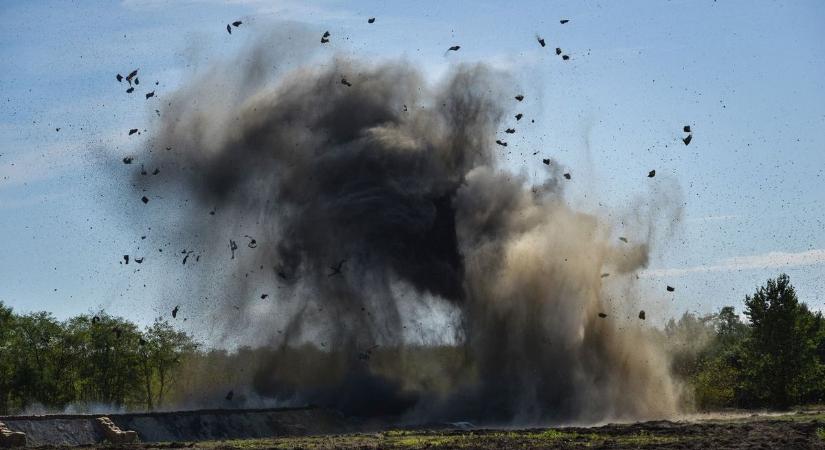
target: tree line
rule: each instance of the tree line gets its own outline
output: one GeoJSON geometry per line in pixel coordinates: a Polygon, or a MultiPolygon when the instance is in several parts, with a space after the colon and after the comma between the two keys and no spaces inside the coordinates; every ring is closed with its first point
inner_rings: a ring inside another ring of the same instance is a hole
{"type": "MultiPolygon", "coordinates": [[[[60,411],[70,405],[79,410],[89,409],[94,405],[131,410],[151,410],[169,407],[231,405],[232,389],[255,382],[253,374],[263,370],[283,378],[312,376],[312,372],[293,373],[310,352],[314,352],[318,361],[320,350],[308,344],[293,348],[272,349],[243,347],[233,352],[216,349],[203,349],[188,335],[159,318],[143,329],[125,319],[104,313],[80,315],[61,322],[45,311],[18,315],[0,301],[0,415],[21,413],[37,407],[60,411]]],[[[717,313],[702,316],[686,313],[678,320],[671,319],[662,330],[652,332],[661,334],[670,355],[673,373],[684,381],[697,407],[704,410],[759,407],[780,408],[825,401],[825,322],[820,312],[813,312],[799,299],[787,275],[779,275],[744,299],[744,320],[728,305],[717,313]]],[[[413,353],[421,362],[444,359],[444,353],[456,353],[454,348],[423,348],[413,353]]]]}
{"type": "Polygon", "coordinates": [[[158,319],[143,330],[130,321],[102,312],[77,316],[61,322],[49,313],[41,312],[19,315],[0,301],[0,415],[20,413],[35,408],[62,409],[70,405],[90,407],[94,405],[130,409],[152,409],[163,406],[166,398],[176,382],[175,376],[186,355],[194,353],[198,347],[190,336],[173,328],[168,322],[158,319]]]}
{"type": "Polygon", "coordinates": [[[825,398],[825,323],[821,312],[812,312],[804,302],[800,302],[788,276],[783,274],[775,279],[770,279],[752,295],[745,296],[743,312],[748,321],[743,321],[732,306],[723,307],[717,314],[698,316],[686,313],[678,321],[671,319],[664,329],[673,355],[673,372],[687,381],[699,409],[708,410],[724,408],[751,408],[760,407],[784,409],[795,405],[821,403],[825,398]]]}

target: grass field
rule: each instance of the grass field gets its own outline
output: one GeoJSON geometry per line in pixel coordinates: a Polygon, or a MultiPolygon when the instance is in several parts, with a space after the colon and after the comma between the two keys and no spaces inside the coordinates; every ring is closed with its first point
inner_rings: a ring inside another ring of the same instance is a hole
{"type": "Polygon", "coordinates": [[[592,448],[628,449],[645,448],[689,449],[745,448],[750,449],[825,449],[825,412],[807,412],[782,415],[720,417],[709,419],[676,422],[662,421],[628,424],[613,424],[589,428],[559,428],[510,430],[494,429],[455,430],[389,430],[373,433],[219,441],[191,443],[169,443],[157,445],[137,445],[142,448],[275,449],[513,449],[592,448]]]}

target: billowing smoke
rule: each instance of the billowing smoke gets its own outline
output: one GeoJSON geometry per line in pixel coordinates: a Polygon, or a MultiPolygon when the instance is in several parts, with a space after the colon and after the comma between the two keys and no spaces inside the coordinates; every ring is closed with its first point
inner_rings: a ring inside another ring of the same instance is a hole
{"type": "Polygon", "coordinates": [[[236,61],[196,77],[169,99],[160,116],[153,152],[144,155],[147,166],[163,168],[157,177],[137,177],[137,186],[155,202],[185,197],[196,204],[178,219],[187,236],[198,236],[203,254],[215,264],[198,278],[212,299],[220,299],[212,314],[224,336],[253,334],[271,349],[268,360],[257,363],[248,392],[260,397],[332,406],[357,415],[398,414],[416,420],[465,419],[486,422],[582,421],[664,416],[677,409],[679,390],[668,371],[666,358],[652,343],[638,320],[625,320],[634,308],[627,295],[609,299],[603,274],[632,297],[635,272],[646,265],[653,218],[637,217],[629,243],[618,241],[615,227],[599,217],[577,211],[565,201],[560,166],[553,160],[539,186],[498,166],[496,135],[506,123],[515,93],[508,78],[482,65],[456,66],[437,83],[428,83],[415,66],[401,61],[371,65],[343,59],[298,65],[259,46],[236,61]],[[257,294],[270,288],[271,297],[262,301],[257,294]],[[212,283],[220,271],[226,281],[212,283]]]}

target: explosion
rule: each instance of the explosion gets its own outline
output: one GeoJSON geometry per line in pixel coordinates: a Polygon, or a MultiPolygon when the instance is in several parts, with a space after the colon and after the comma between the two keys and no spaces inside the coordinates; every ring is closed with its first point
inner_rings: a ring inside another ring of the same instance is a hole
{"type": "Polygon", "coordinates": [[[177,218],[185,233],[199,236],[205,255],[222,259],[220,265],[201,273],[201,289],[218,290],[214,319],[223,334],[252,334],[274,350],[272,361],[260,362],[248,390],[259,396],[297,404],[320,404],[361,416],[392,414],[418,421],[466,419],[480,422],[597,421],[606,419],[660,417],[676,412],[681,388],[669,373],[667,357],[637,322],[619,320],[619,313],[633,310],[632,299],[610,300],[604,286],[606,273],[632,297],[635,273],[647,264],[656,215],[676,215],[674,206],[639,215],[629,242],[618,241],[616,223],[575,209],[566,202],[561,168],[551,159],[543,183],[533,186],[527,178],[500,167],[495,136],[505,126],[514,93],[507,77],[483,65],[457,65],[437,83],[430,83],[408,62],[363,63],[341,58],[322,64],[293,64],[284,53],[272,57],[269,43],[258,45],[233,63],[219,66],[196,78],[169,98],[151,142],[160,149],[145,155],[148,166],[163,168],[157,177],[136,177],[136,187],[151,198],[191,197],[197,207],[177,218]],[[300,359],[279,360],[277,354],[308,345],[319,348],[300,359]],[[262,283],[277,290],[264,304],[258,297],[262,283]],[[210,283],[217,270],[234,274],[226,283],[210,283]],[[230,239],[245,251],[229,260],[230,239]],[[211,218],[206,212],[215,210],[222,220],[211,218]]]}

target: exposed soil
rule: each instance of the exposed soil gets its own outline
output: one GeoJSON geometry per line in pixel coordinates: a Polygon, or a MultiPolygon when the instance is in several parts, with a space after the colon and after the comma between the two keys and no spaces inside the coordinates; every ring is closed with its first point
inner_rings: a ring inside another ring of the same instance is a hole
{"type": "Polygon", "coordinates": [[[574,427],[516,430],[488,429],[458,430],[392,430],[370,433],[203,442],[197,443],[172,443],[157,445],[138,445],[134,448],[200,448],[223,449],[246,448],[323,449],[341,448],[348,449],[451,449],[462,448],[501,449],[585,448],[606,449],[656,448],[675,449],[825,449],[825,414],[819,412],[726,419],[679,422],[662,421],[627,424],[611,424],[593,428],[574,427]]]}

